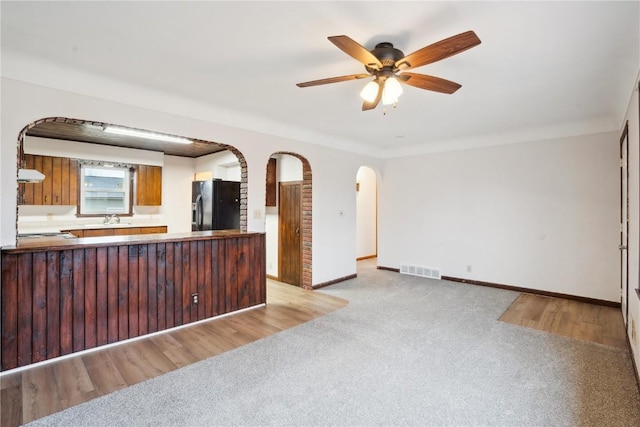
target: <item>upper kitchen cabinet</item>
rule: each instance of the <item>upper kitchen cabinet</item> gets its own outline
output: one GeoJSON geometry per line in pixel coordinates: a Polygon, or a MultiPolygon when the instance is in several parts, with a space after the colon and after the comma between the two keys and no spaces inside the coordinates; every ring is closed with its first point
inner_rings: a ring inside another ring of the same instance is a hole
{"type": "Polygon", "coordinates": [[[162,167],[145,165],[138,165],[135,175],[136,199],[136,205],[143,206],[160,206],[162,203],[162,167]]]}
{"type": "Polygon", "coordinates": [[[74,159],[30,154],[24,154],[25,168],[30,169],[35,169],[42,172],[45,176],[42,182],[38,183],[20,184],[20,205],[77,205],[78,195],[78,161],[74,159]]]}
{"type": "Polygon", "coordinates": [[[267,165],[266,182],[266,197],[265,206],[270,207],[277,206],[277,186],[278,184],[277,179],[276,158],[270,158],[267,165]]]}

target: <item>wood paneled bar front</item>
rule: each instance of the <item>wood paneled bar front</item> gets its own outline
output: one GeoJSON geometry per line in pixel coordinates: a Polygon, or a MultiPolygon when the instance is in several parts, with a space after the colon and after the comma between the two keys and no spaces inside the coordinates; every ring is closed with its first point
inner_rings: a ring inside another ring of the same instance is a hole
{"type": "Polygon", "coordinates": [[[234,231],[204,231],[183,234],[140,235],[68,239],[53,243],[33,241],[2,249],[1,316],[1,370],[5,371],[65,355],[148,334],[266,303],[265,234],[234,231]]]}

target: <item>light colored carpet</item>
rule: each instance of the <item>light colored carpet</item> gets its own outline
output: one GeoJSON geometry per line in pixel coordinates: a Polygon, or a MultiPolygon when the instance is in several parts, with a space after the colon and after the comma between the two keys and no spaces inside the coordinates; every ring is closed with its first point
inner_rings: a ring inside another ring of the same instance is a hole
{"type": "Polygon", "coordinates": [[[514,292],[407,276],[374,269],[375,261],[360,262],[358,277],[320,291],[350,300],[349,306],[310,322],[203,361],[35,421],[32,425],[124,426],[155,425],[209,426],[214,425],[359,425],[518,426],[640,426],[640,400],[628,352],[508,324],[497,320],[519,294],[514,292]]]}

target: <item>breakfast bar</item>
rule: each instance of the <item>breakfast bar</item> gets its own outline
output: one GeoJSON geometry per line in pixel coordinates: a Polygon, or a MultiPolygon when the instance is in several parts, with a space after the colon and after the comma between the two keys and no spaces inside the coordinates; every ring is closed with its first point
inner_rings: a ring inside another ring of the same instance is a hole
{"type": "Polygon", "coordinates": [[[70,238],[30,239],[2,249],[1,314],[1,370],[5,371],[81,351],[145,335],[266,303],[265,234],[225,230],[179,233],[70,238]]]}

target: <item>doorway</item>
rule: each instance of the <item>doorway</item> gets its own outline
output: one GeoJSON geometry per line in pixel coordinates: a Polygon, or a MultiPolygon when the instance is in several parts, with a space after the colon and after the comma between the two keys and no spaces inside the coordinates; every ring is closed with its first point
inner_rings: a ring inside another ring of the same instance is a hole
{"type": "Polygon", "coordinates": [[[267,277],[307,289],[313,289],[312,284],[312,175],[310,165],[307,159],[295,153],[289,152],[278,152],[271,155],[266,167],[265,223],[267,262],[267,277]]]}
{"type": "Polygon", "coordinates": [[[628,127],[628,121],[625,125],[620,141],[620,241],[619,248],[620,252],[621,286],[621,290],[622,308],[625,325],[628,331],[628,324],[629,306],[628,302],[629,294],[629,257],[628,253],[629,239],[629,161],[628,152],[629,148],[628,127]]]}
{"type": "Polygon", "coordinates": [[[376,173],[372,168],[365,166],[361,166],[358,171],[356,177],[356,261],[377,257],[377,177],[376,173]]]}
{"type": "Polygon", "coordinates": [[[279,210],[279,263],[280,281],[297,286],[301,286],[302,282],[302,252],[301,227],[302,209],[301,198],[302,182],[281,182],[279,188],[280,199],[279,210]]]}

